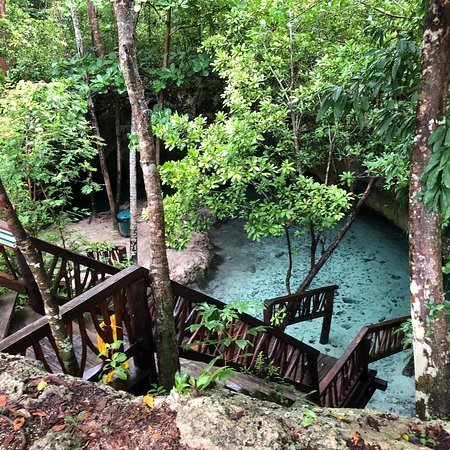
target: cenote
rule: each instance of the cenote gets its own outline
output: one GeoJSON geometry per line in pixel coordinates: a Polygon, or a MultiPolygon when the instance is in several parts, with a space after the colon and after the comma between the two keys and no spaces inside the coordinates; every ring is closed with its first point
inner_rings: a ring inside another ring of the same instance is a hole
{"type": "MultiPolygon", "coordinates": [[[[339,288],[335,300],[329,343],[323,346],[319,342],[322,319],[305,322],[287,327],[286,332],[323,352],[335,357],[339,357],[361,328],[366,325],[409,314],[408,252],[406,234],[375,214],[366,210],[361,213],[331,257],[316,277],[311,288],[338,284],[339,288]]],[[[249,241],[239,219],[216,225],[210,232],[218,256],[216,265],[200,288],[204,293],[226,302],[236,299],[261,302],[266,299],[286,295],[285,278],[288,260],[285,238],[265,238],[258,242],[249,241]]],[[[376,362],[370,366],[378,371],[378,377],[389,382],[386,392],[377,391],[367,407],[410,415],[414,415],[414,378],[401,375],[409,353],[404,352],[376,362]]],[[[309,262],[308,237],[303,236],[295,241],[296,247],[291,285],[294,290],[306,273],[309,262]]]]}

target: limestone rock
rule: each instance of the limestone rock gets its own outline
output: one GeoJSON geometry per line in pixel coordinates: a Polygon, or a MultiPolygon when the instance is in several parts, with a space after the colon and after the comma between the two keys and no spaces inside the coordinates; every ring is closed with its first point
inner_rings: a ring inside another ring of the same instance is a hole
{"type": "Polygon", "coordinates": [[[193,233],[190,241],[187,247],[184,251],[178,251],[171,249],[167,250],[171,279],[181,284],[186,285],[192,284],[204,278],[207,270],[211,264],[214,257],[213,245],[211,243],[207,232],[193,233]]]}

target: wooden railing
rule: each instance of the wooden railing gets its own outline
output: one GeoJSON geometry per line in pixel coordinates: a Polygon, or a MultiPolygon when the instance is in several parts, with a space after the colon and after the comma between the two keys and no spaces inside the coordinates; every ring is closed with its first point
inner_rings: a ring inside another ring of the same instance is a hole
{"type": "MultiPolygon", "coordinates": [[[[106,343],[111,343],[115,340],[123,340],[127,351],[127,355],[132,356],[137,367],[150,371],[152,378],[156,380],[156,372],[153,355],[154,351],[151,324],[147,302],[148,270],[138,266],[133,266],[118,273],[66,303],[60,310],[62,318],[66,325],[74,346],[81,370],[85,377],[92,379],[101,371],[101,362],[98,358],[97,334],[106,343]],[[111,317],[114,313],[115,327],[112,326],[111,317]]],[[[27,354],[41,361],[49,372],[64,371],[62,364],[57,355],[47,318],[43,317],[28,325],[0,342],[0,351],[12,354],[27,354]]]]}
{"type": "Polygon", "coordinates": [[[286,317],[280,326],[281,330],[289,325],[318,318],[323,317],[322,328],[320,338],[320,343],[324,344],[328,343],[333,311],[333,304],[335,291],[339,288],[336,284],[328,287],[307,291],[299,294],[295,294],[271,299],[265,301],[264,320],[266,323],[270,323],[271,318],[275,316],[276,312],[285,313],[286,317]]]}
{"type": "MultiPolygon", "coordinates": [[[[319,354],[317,350],[275,329],[270,328],[263,322],[246,314],[239,314],[239,318],[232,321],[231,327],[228,331],[235,336],[248,340],[249,344],[241,348],[234,342],[226,349],[226,360],[234,361],[237,366],[249,369],[253,368],[259,355],[263,357],[266,364],[271,364],[279,368],[278,375],[291,383],[304,392],[311,393],[313,399],[318,400],[318,376],[317,361],[319,354]],[[265,331],[259,331],[254,335],[249,333],[249,329],[263,326],[265,331]]],[[[188,343],[204,341],[211,337],[211,333],[202,326],[196,333],[190,333],[187,329],[191,324],[200,323],[200,318],[195,307],[201,303],[207,303],[215,305],[220,308],[224,307],[224,303],[172,281],[172,287],[175,299],[175,308],[174,313],[176,324],[179,346],[183,349],[188,343]]],[[[204,344],[190,349],[187,353],[193,359],[210,360],[219,354],[218,346],[204,344]]],[[[151,301],[151,312],[154,307],[151,301]]]]}
{"type": "MultiPolygon", "coordinates": [[[[76,297],[90,289],[110,276],[119,272],[119,269],[107,264],[62,248],[36,238],[31,238],[42,259],[56,296],[60,299],[61,303],[76,297]]],[[[3,259],[5,267],[9,273],[0,273],[0,284],[23,294],[27,294],[33,309],[40,314],[44,314],[42,300],[34,278],[21,253],[16,249],[10,249],[0,246],[0,255],[3,259]]]]}
{"type": "MultiPolygon", "coordinates": [[[[329,372],[324,376],[320,383],[320,404],[332,407],[342,407],[348,405],[356,394],[360,395],[369,380],[370,371],[368,365],[372,362],[394,354],[403,350],[402,341],[404,335],[399,329],[400,325],[406,321],[409,317],[403,317],[376,324],[363,327],[344,353],[336,362],[329,372]]],[[[373,378],[376,373],[372,372],[373,378]]]]}

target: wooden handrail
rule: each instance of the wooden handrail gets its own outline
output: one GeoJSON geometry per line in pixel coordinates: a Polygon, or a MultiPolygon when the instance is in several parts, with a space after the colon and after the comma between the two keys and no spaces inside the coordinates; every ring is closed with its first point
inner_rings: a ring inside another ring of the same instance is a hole
{"type": "Polygon", "coordinates": [[[321,404],[330,407],[341,407],[352,393],[356,385],[368,375],[368,364],[401,351],[404,349],[401,343],[403,335],[399,330],[400,325],[409,319],[405,316],[376,324],[364,326],[350,344],[342,355],[323,378],[320,382],[320,388],[321,404]]]}
{"type": "MultiPolygon", "coordinates": [[[[269,327],[263,322],[247,314],[243,313],[231,322],[231,332],[250,342],[246,347],[240,348],[233,343],[225,350],[229,359],[235,361],[235,366],[250,368],[254,366],[259,355],[262,354],[266,363],[279,367],[279,376],[291,383],[304,392],[310,393],[313,400],[318,401],[319,384],[318,375],[318,362],[319,351],[276,329],[269,327]],[[247,330],[262,326],[266,329],[254,335],[247,330]]],[[[186,329],[192,324],[201,322],[194,305],[201,303],[213,304],[222,310],[225,304],[208,296],[172,281],[172,287],[176,303],[174,312],[176,321],[179,345],[183,348],[188,342],[204,342],[211,338],[211,333],[205,327],[201,327],[197,332],[191,333],[186,329]]],[[[218,355],[216,346],[199,344],[196,350],[205,361],[218,355]]]]}
{"type": "Polygon", "coordinates": [[[320,343],[324,344],[328,343],[333,311],[334,294],[338,288],[337,284],[300,293],[265,300],[264,321],[269,324],[276,311],[283,311],[286,316],[282,323],[278,326],[283,330],[289,325],[318,318],[323,317],[322,328],[320,338],[320,343]]]}
{"type": "Polygon", "coordinates": [[[88,267],[92,269],[104,272],[112,275],[118,273],[120,269],[92,258],[63,248],[37,238],[31,237],[32,240],[37,250],[41,251],[57,256],[66,260],[72,261],[77,263],[88,267]]]}
{"type": "MultiPolygon", "coordinates": [[[[88,313],[94,323],[96,332],[101,334],[102,340],[112,343],[110,330],[102,331],[98,323],[99,318],[96,309],[101,311],[102,320],[109,324],[109,314],[115,313],[119,340],[123,337],[124,328],[127,332],[128,345],[138,344],[138,349],[134,352],[135,362],[141,368],[149,369],[155,380],[156,372],[153,358],[148,356],[153,354],[154,350],[153,345],[152,330],[147,302],[148,270],[139,266],[132,266],[114,275],[63,305],[60,309],[61,317],[70,330],[78,322],[82,343],[82,359],[89,347],[97,357],[98,349],[94,348],[96,344],[92,342],[86,333],[84,315],[88,313]]],[[[51,332],[47,317],[44,316],[13,334],[0,341],[0,351],[12,354],[24,354],[26,350],[32,346],[39,349],[39,356],[36,352],[37,358],[42,360],[48,369],[48,364],[38,342],[45,338],[51,338],[51,332]]]]}

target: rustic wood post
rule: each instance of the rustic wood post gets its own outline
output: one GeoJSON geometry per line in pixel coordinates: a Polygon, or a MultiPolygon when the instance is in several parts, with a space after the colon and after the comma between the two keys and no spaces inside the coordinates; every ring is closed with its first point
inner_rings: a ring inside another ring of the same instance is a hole
{"type": "Polygon", "coordinates": [[[334,295],[334,291],[330,291],[325,293],[324,317],[323,320],[320,341],[321,344],[327,344],[329,341],[329,335],[330,331],[333,312],[334,295]]]}
{"type": "Polygon", "coordinates": [[[26,286],[27,293],[32,309],[39,314],[44,315],[45,313],[43,300],[38,287],[35,279],[31,271],[22,254],[18,248],[15,252],[16,253],[21,274],[26,286]]]}
{"type": "Polygon", "coordinates": [[[134,357],[136,367],[150,371],[150,377],[152,382],[157,382],[157,373],[154,354],[156,350],[153,339],[151,319],[148,305],[147,294],[147,290],[148,284],[146,278],[142,278],[126,288],[127,294],[127,303],[132,327],[135,340],[138,345],[138,350],[134,357]]]}

